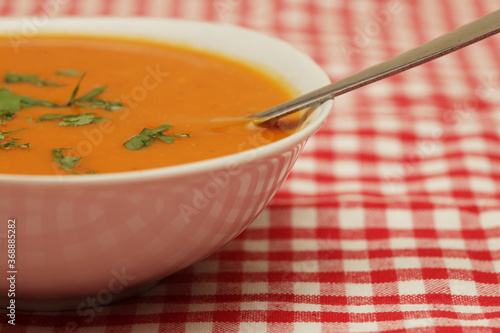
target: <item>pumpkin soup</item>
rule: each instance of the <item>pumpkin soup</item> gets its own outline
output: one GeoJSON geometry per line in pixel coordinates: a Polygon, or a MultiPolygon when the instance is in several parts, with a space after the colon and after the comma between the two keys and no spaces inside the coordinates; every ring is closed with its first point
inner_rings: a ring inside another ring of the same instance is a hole
{"type": "Polygon", "coordinates": [[[251,128],[244,122],[221,123],[213,122],[215,118],[241,117],[261,111],[290,99],[292,94],[285,84],[246,64],[217,55],[183,47],[147,41],[77,36],[39,36],[17,49],[12,48],[8,37],[0,37],[0,81],[0,174],[34,174],[38,175],[112,173],[169,166],[217,157],[257,147],[288,136],[290,131],[273,128],[251,128]]]}

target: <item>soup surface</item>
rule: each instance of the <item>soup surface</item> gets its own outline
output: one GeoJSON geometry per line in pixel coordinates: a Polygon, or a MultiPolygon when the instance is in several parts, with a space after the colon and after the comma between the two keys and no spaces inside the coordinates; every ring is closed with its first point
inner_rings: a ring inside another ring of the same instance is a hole
{"type": "Polygon", "coordinates": [[[284,83],[246,64],[219,56],[183,47],[146,41],[135,41],[122,39],[74,36],[41,36],[15,48],[7,37],[0,37],[0,141],[0,174],[36,174],[40,175],[109,173],[139,170],[187,163],[225,155],[257,147],[288,136],[292,130],[251,126],[244,122],[213,122],[217,118],[246,116],[286,101],[292,97],[292,92],[284,83]]]}

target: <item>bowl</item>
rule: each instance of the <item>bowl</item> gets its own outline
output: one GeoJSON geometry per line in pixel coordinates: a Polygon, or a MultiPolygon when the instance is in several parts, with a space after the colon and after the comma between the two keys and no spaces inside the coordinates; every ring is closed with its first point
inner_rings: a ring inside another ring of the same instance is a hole
{"type": "MultiPolygon", "coordinates": [[[[3,251],[7,251],[7,236],[15,220],[15,265],[8,268],[6,254],[0,262],[1,271],[6,272],[10,280],[1,279],[0,305],[5,308],[14,298],[16,309],[44,311],[81,309],[104,305],[130,297],[149,289],[165,277],[205,258],[218,250],[244,230],[268,204],[291,169],[308,139],[323,123],[331,110],[332,101],[328,101],[313,111],[300,130],[285,139],[257,148],[218,158],[176,166],[148,170],[81,177],[0,175],[0,238],[3,251]],[[16,294],[9,296],[9,288],[16,294]]],[[[13,43],[23,43],[41,33],[83,33],[89,35],[112,35],[153,39],[185,44],[243,60],[280,74],[302,94],[331,83],[324,71],[309,58],[286,43],[253,31],[227,24],[217,24],[169,19],[133,18],[75,18],[27,19],[1,19],[0,33],[8,34],[13,43]]]]}

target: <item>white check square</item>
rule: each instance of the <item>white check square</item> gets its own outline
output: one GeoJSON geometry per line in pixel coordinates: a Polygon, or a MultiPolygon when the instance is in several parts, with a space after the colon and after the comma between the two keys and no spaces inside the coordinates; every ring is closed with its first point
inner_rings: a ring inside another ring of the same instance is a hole
{"type": "Polygon", "coordinates": [[[346,259],[342,262],[344,262],[344,270],[347,272],[369,272],[370,270],[370,261],[367,259],[346,259]]]}
{"type": "Polygon", "coordinates": [[[460,230],[461,223],[459,211],[456,209],[435,209],[434,212],[434,224],[437,229],[448,230],[460,230]]]}
{"type": "Polygon", "coordinates": [[[364,284],[356,283],[347,283],[345,286],[346,292],[346,296],[349,297],[371,297],[373,296],[373,292],[372,285],[368,283],[364,284]]]}
{"type": "Polygon", "coordinates": [[[429,160],[431,161],[426,161],[421,163],[420,166],[420,172],[421,172],[427,175],[431,175],[442,174],[448,172],[448,163],[444,160],[429,160]]]}
{"type": "Polygon", "coordinates": [[[332,171],[336,176],[341,177],[356,177],[360,175],[360,165],[358,161],[352,160],[338,160],[333,163],[332,167],[332,171]]]}
{"type": "Polygon", "coordinates": [[[426,191],[431,192],[449,192],[452,188],[452,183],[451,178],[443,177],[433,177],[425,180],[424,184],[426,191]]]}
{"type": "Polygon", "coordinates": [[[323,332],[322,329],[322,323],[310,323],[302,322],[298,322],[293,324],[294,326],[294,332],[300,332],[315,333],[319,333],[323,332]]]}
{"type": "Polygon", "coordinates": [[[343,152],[355,152],[359,151],[360,145],[359,139],[358,136],[352,135],[334,135],[331,139],[330,144],[331,144],[334,151],[343,152]]]}
{"type": "Polygon", "coordinates": [[[341,240],[340,243],[341,249],[344,251],[360,251],[367,250],[368,248],[368,242],[365,240],[341,240]]]}
{"type": "Polygon", "coordinates": [[[356,323],[352,322],[348,324],[351,332],[360,332],[358,333],[367,332],[377,332],[378,330],[378,326],[377,322],[368,322],[356,323]]]}
{"type": "Polygon", "coordinates": [[[422,295],[426,293],[425,286],[423,282],[424,281],[416,280],[410,280],[408,281],[399,281],[398,283],[399,293],[402,295],[422,295]]]}
{"type": "Polygon", "coordinates": [[[341,208],[339,211],[339,224],[341,228],[348,229],[353,229],[364,228],[365,224],[365,220],[364,209],[360,208],[344,208],[346,209],[341,208]]]}
{"type": "Polygon", "coordinates": [[[500,211],[487,211],[489,212],[485,212],[481,213],[480,218],[480,222],[482,227],[486,229],[495,228],[499,227],[500,225],[500,211]]]}
{"type": "Polygon", "coordinates": [[[416,249],[417,247],[417,242],[415,238],[404,237],[401,237],[397,238],[391,238],[389,241],[391,250],[392,249],[416,249]]]}
{"type": "Polygon", "coordinates": [[[312,282],[297,282],[293,284],[294,290],[294,294],[299,295],[320,295],[320,283],[312,282]]]}
{"type": "Polygon", "coordinates": [[[245,294],[265,294],[268,292],[269,288],[268,282],[246,282],[242,283],[242,293],[245,294]]]}
{"type": "Polygon", "coordinates": [[[395,257],[393,258],[394,268],[397,269],[420,269],[421,267],[421,263],[419,258],[417,257],[395,257]]]}
{"type": "Polygon", "coordinates": [[[450,289],[450,291],[452,295],[477,296],[477,292],[476,285],[474,281],[466,281],[453,279],[449,281],[450,289]]]}
{"type": "Polygon", "coordinates": [[[500,251],[500,238],[490,238],[487,240],[488,250],[491,251],[500,251]]]}
{"type": "Polygon", "coordinates": [[[444,257],[446,258],[443,258],[445,264],[445,268],[450,269],[454,269],[471,270],[472,266],[471,261],[467,258],[450,258],[444,257]]]}
{"type": "MultiPolygon", "coordinates": [[[[263,332],[267,332],[267,323],[265,322],[241,322],[239,325],[239,332],[242,333],[248,333],[263,332]]],[[[212,332],[212,330],[205,331],[201,330],[195,332],[212,332]]]]}
{"type": "Polygon", "coordinates": [[[269,262],[265,260],[255,260],[253,261],[247,261],[243,262],[243,271],[246,272],[268,272],[269,268],[269,262]]]}
{"type": "Polygon", "coordinates": [[[470,177],[469,181],[471,188],[474,192],[481,193],[491,193],[489,194],[495,193],[496,189],[496,187],[495,183],[492,179],[484,177],[470,177]]]}
{"type": "MultiPolygon", "coordinates": [[[[209,322],[196,322],[192,323],[186,323],[185,326],[185,333],[189,333],[208,332],[212,332],[213,328],[213,323],[209,322]]],[[[139,331],[142,332],[154,332],[152,331],[139,331]]]]}
{"type": "Polygon", "coordinates": [[[386,157],[395,157],[397,158],[401,156],[403,149],[400,141],[393,138],[377,137],[374,142],[376,151],[378,155],[386,157]]]}
{"type": "Polygon", "coordinates": [[[309,228],[314,225],[315,221],[317,221],[317,209],[315,208],[298,208],[292,210],[291,219],[292,225],[295,227],[300,227],[309,228]]]}
{"type": "Polygon", "coordinates": [[[292,239],[291,241],[292,245],[292,249],[295,251],[317,251],[319,248],[318,241],[314,239],[292,239]]]}
{"type": "Polygon", "coordinates": [[[407,209],[387,209],[386,212],[386,216],[387,224],[389,228],[398,229],[413,229],[414,227],[413,215],[411,211],[407,209]]]}

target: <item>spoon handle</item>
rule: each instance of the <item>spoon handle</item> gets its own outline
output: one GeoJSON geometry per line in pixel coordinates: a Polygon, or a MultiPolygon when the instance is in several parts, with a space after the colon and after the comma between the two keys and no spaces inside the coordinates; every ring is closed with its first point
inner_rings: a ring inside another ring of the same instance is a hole
{"type": "Polygon", "coordinates": [[[320,104],[337,96],[371,83],[404,71],[452,52],[491,36],[500,32],[500,10],[496,11],[468,24],[408,51],[386,61],[368,68],[338,81],[262,112],[250,116],[247,118],[263,118],[264,122],[267,118],[277,118],[314,105],[320,104]]]}

